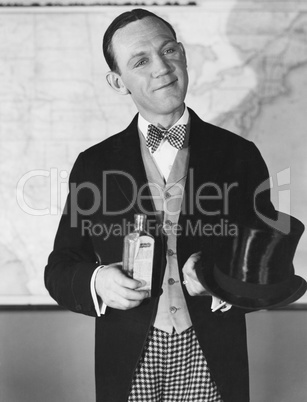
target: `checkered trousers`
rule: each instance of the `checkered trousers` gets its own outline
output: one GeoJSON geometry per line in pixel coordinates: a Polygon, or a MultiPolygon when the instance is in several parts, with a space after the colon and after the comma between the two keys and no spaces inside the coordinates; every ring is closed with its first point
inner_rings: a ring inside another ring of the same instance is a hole
{"type": "Polygon", "coordinates": [[[174,333],[170,334],[155,328],[153,328],[150,333],[133,379],[128,402],[222,402],[219,392],[214,382],[211,378],[209,369],[203,353],[200,347],[193,328],[190,328],[181,334],[174,333]]]}

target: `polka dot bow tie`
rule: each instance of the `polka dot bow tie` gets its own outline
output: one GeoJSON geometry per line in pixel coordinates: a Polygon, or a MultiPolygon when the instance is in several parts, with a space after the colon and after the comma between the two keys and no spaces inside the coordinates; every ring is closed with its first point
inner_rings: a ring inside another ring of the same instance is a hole
{"type": "Polygon", "coordinates": [[[146,143],[147,147],[151,149],[151,153],[154,153],[158,148],[163,138],[166,138],[171,145],[177,149],[181,149],[183,145],[185,137],[186,129],[186,125],[179,125],[175,126],[169,130],[162,130],[155,126],[151,124],[148,127],[148,131],[146,143]]]}

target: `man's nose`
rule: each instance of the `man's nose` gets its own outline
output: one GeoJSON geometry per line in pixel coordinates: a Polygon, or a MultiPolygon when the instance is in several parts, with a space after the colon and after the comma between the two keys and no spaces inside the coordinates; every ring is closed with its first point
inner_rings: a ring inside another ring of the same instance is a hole
{"type": "Polygon", "coordinates": [[[154,59],[153,65],[152,76],[155,78],[159,78],[157,77],[162,76],[167,74],[173,71],[173,69],[169,62],[162,56],[156,56],[154,59]]]}

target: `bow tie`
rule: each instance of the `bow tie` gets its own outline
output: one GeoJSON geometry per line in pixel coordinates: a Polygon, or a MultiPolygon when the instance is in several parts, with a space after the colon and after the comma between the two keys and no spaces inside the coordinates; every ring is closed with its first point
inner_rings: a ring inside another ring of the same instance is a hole
{"type": "Polygon", "coordinates": [[[158,148],[163,138],[166,138],[171,145],[177,149],[181,149],[183,145],[185,137],[186,129],[186,125],[179,125],[175,126],[169,130],[162,130],[155,126],[151,124],[148,127],[148,131],[147,135],[146,144],[149,149],[150,147],[153,154],[158,148]]]}

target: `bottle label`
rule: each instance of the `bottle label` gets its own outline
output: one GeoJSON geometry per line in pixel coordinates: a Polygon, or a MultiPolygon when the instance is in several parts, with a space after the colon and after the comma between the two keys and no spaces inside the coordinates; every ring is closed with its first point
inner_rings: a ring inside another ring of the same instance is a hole
{"type": "Polygon", "coordinates": [[[137,246],[135,250],[135,254],[133,268],[133,278],[137,280],[141,280],[146,282],[146,284],[140,288],[137,289],[142,290],[151,290],[152,274],[153,265],[154,245],[154,239],[151,237],[145,235],[141,235],[138,239],[137,246]]]}

